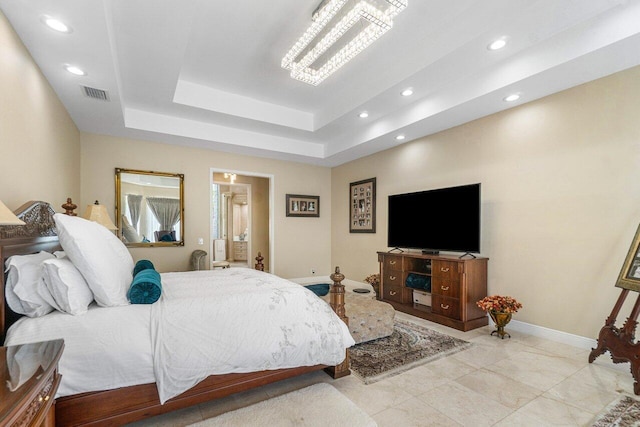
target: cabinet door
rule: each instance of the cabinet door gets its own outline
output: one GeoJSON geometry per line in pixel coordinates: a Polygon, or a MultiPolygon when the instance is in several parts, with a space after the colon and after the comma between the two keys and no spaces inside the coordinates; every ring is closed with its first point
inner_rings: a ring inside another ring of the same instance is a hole
{"type": "Polygon", "coordinates": [[[404,286],[404,282],[403,275],[402,271],[398,270],[385,270],[384,275],[382,279],[384,286],[404,286]]]}
{"type": "Polygon", "coordinates": [[[459,320],[461,319],[460,300],[456,298],[451,298],[445,297],[438,295],[432,294],[432,313],[442,315],[447,317],[459,320]]]}
{"type": "Polygon", "coordinates": [[[384,284],[383,291],[384,292],[383,297],[385,300],[389,300],[401,303],[403,302],[403,286],[393,286],[384,284]]]}
{"type": "Polygon", "coordinates": [[[433,276],[432,293],[452,298],[461,298],[460,285],[460,271],[459,273],[460,264],[456,262],[442,261],[434,262],[433,276]]]}
{"type": "Polygon", "coordinates": [[[247,243],[245,242],[234,242],[234,259],[239,260],[247,260],[247,243]]]}
{"type": "Polygon", "coordinates": [[[403,269],[403,257],[399,255],[386,255],[385,254],[383,264],[384,262],[384,269],[387,270],[393,270],[402,271],[403,269]]]}
{"type": "Polygon", "coordinates": [[[438,260],[434,262],[434,266],[433,275],[443,280],[450,281],[459,281],[460,269],[462,268],[460,263],[451,261],[444,261],[438,260]]]}

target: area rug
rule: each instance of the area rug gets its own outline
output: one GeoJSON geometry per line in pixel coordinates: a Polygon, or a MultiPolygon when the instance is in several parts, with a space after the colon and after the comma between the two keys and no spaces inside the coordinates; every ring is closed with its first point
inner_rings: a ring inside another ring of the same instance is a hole
{"type": "Polygon", "coordinates": [[[472,344],[466,341],[453,337],[411,323],[395,320],[393,334],[387,337],[355,345],[351,350],[351,372],[367,384],[376,382],[384,378],[399,374],[412,368],[469,348],[472,344]]]}
{"type": "Polygon", "coordinates": [[[640,426],[640,401],[639,401],[628,396],[621,396],[605,408],[600,415],[596,416],[596,420],[592,426],[597,427],[636,427],[640,426]]]}
{"type": "Polygon", "coordinates": [[[214,417],[191,425],[190,427],[235,426],[267,426],[271,427],[288,426],[322,427],[329,426],[377,427],[376,422],[350,400],[329,384],[320,383],[311,386],[214,417]]]}

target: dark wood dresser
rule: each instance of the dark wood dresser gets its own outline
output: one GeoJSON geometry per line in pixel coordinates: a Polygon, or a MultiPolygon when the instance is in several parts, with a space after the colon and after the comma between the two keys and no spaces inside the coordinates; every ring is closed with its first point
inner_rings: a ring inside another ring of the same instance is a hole
{"type": "Polygon", "coordinates": [[[398,253],[378,252],[378,260],[380,264],[380,286],[379,299],[389,303],[397,310],[460,330],[467,331],[489,324],[486,313],[476,306],[476,302],[487,295],[487,270],[488,258],[481,257],[473,258],[469,256],[462,258],[455,255],[427,255],[419,253],[398,253]],[[423,289],[411,287],[412,283],[430,284],[430,293],[423,289]],[[424,297],[420,298],[416,299],[418,293],[424,297]],[[414,289],[420,292],[414,294],[414,289]]]}
{"type": "Polygon", "coordinates": [[[57,368],[64,346],[63,339],[43,342],[5,347],[0,347],[0,426],[42,426],[51,427],[55,426],[55,412],[54,399],[61,378],[57,368]]]}

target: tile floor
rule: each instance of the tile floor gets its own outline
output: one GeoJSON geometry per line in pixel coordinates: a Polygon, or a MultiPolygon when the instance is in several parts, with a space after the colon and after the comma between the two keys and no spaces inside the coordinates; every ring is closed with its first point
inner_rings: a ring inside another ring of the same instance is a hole
{"type": "Polygon", "coordinates": [[[320,382],[328,382],[368,413],[380,426],[551,426],[588,426],[599,412],[621,394],[633,395],[633,380],[628,370],[628,364],[613,365],[608,354],[602,355],[592,364],[587,363],[590,351],[515,332],[510,339],[501,340],[488,334],[493,328],[489,326],[464,333],[398,312],[397,317],[473,342],[474,347],[366,386],[352,375],[335,381],[323,372],[316,372],[222,399],[135,423],[130,426],[182,426],[320,382]]]}

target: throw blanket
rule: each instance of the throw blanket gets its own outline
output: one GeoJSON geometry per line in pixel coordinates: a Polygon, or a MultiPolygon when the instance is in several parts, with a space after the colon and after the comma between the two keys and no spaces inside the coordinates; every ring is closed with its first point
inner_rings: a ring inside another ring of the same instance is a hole
{"type": "Polygon", "coordinates": [[[162,403],[194,386],[209,375],[260,371],[322,364],[335,366],[345,359],[345,349],[353,345],[354,341],[345,325],[325,302],[301,286],[273,275],[255,270],[241,268],[173,273],[163,273],[163,294],[159,302],[151,307],[151,331],[154,369],[159,396],[162,403]]]}
{"type": "Polygon", "coordinates": [[[151,261],[145,260],[139,260],[134,267],[134,278],[130,288],[128,289],[127,297],[132,304],[153,304],[160,298],[162,290],[160,274],[155,270],[151,261]]]}
{"type": "Polygon", "coordinates": [[[422,289],[428,292],[431,292],[431,279],[430,277],[412,273],[409,273],[406,280],[405,285],[408,287],[416,289],[422,289]]]}

